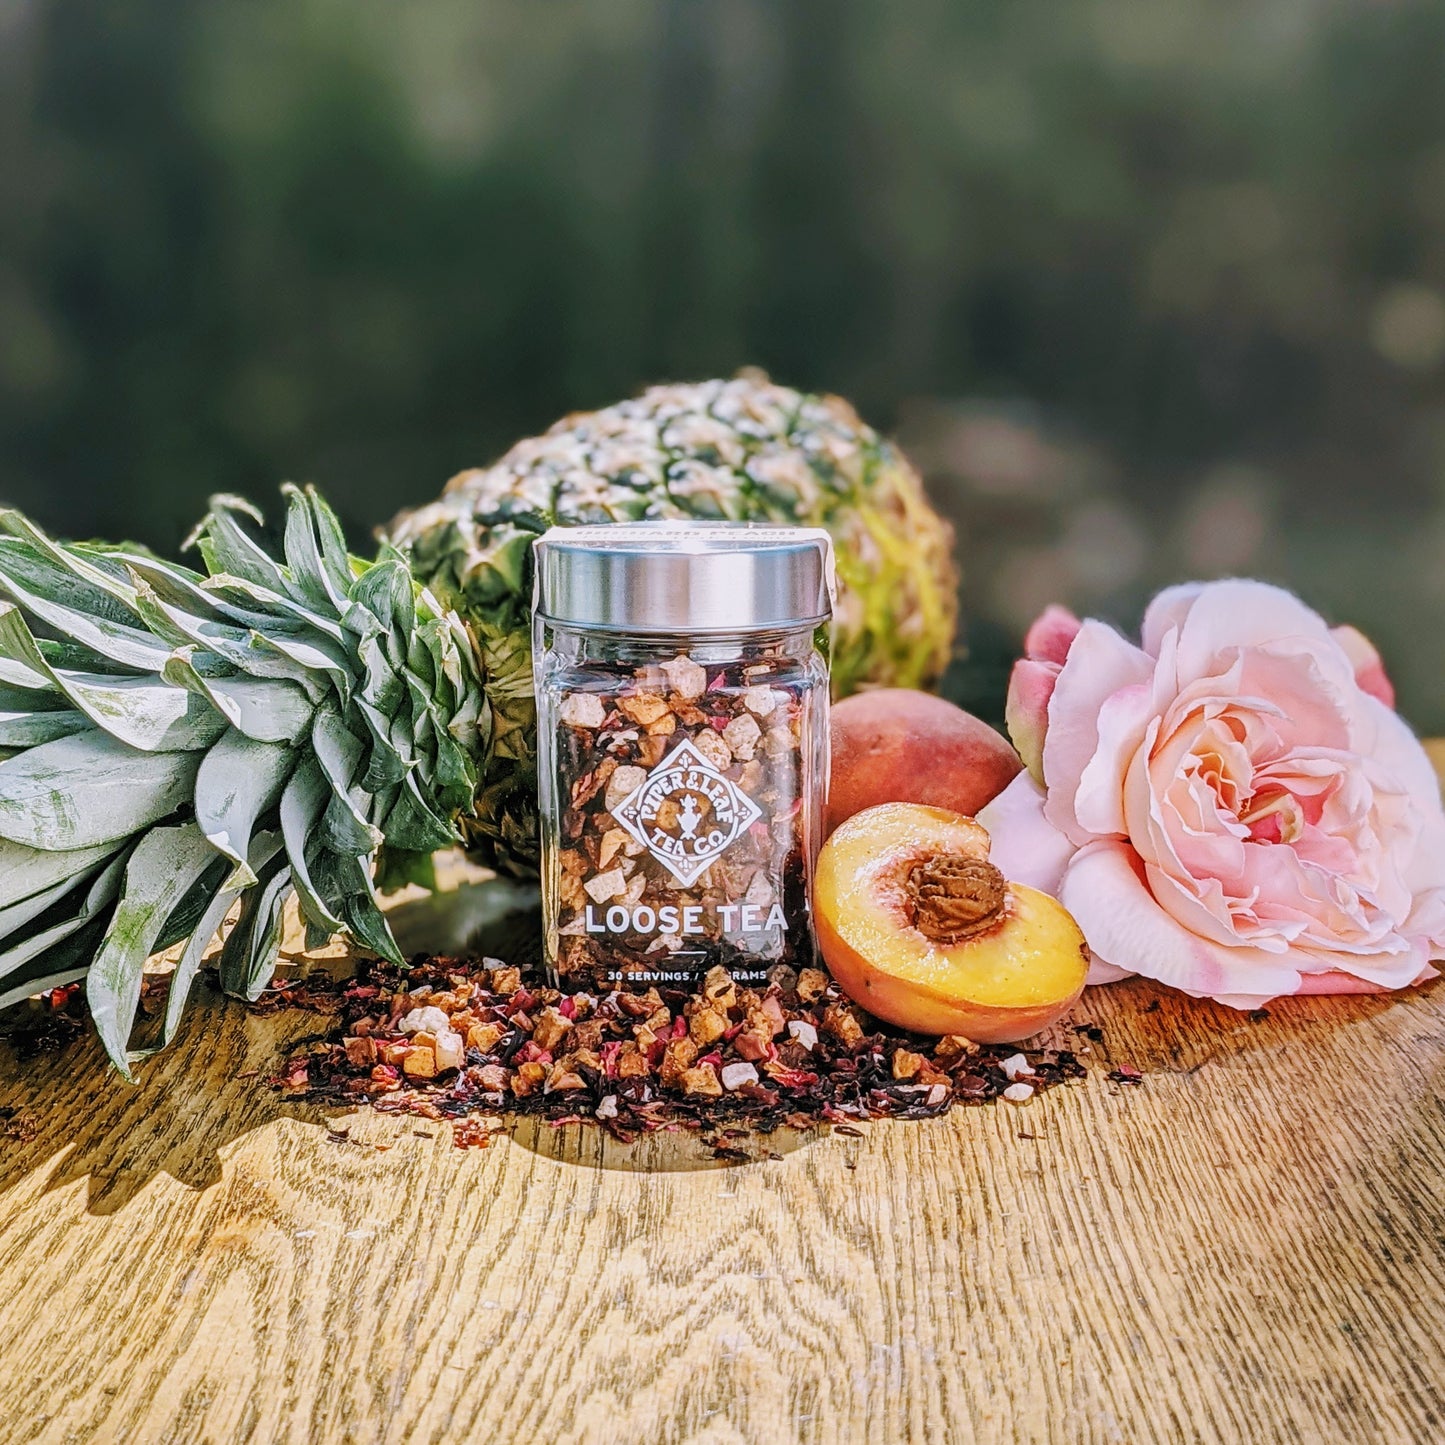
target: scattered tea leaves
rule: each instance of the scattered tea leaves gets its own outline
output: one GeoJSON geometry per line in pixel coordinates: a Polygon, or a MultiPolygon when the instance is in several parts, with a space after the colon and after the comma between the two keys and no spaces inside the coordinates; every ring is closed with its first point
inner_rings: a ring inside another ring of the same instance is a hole
{"type": "MultiPolygon", "coordinates": [[[[458,1147],[486,1147],[505,1119],[537,1117],[553,1125],[587,1122],[625,1143],[661,1130],[697,1132],[719,1160],[750,1157],[742,1142],[782,1127],[805,1130],[826,1126],[844,1136],[861,1137],[857,1122],[881,1118],[934,1118],[955,1107],[998,1101],[1024,1067],[1034,1095],[1085,1076],[1085,1067],[1072,1050],[978,1046],[960,1038],[928,1039],[888,1027],[848,1002],[833,982],[779,967],[762,989],[745,988],[715,968],[697,992],[651,987],[644,991],[564,994],[500,962],[419,957],[407,971],[377,962],[346,982],[320,975],[267,990],[257,1009],[303,1007],[334,1019],[328,1031],[298,1044],[268,1083],[290,1097],[326,1104],[368,1104],[377,1111],[452,1122],[458,1147]]],[[[1109,1078],[1140,1083],[1138,1071],[1124,1065],[1109,1078]]]]}

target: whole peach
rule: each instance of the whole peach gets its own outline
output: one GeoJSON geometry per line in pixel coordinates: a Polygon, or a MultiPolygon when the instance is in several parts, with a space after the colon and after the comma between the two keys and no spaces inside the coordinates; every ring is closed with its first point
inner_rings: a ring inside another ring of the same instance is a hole
{"type": "Polygon", "coordinates": [[[1007,786],[1023,766],[1008,740],[976,716],[935,695],[909,689],[879,689],[855,694],[835,704],[831,710],[832,762],[827,822],[829,832],[862,809],[889,802],[919,803],[973,816],[1007,786]]]}

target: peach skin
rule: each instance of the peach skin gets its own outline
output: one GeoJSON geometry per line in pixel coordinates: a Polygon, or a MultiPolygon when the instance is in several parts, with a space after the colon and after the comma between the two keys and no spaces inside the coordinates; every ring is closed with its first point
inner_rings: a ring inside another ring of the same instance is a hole
{"type": "Polygon", "coordinates": [[[859,811],[886,802],[912,802],[947,808],[972,816],[999,794],[1021,770],[1023,764],[1008,739],[957,705],[933,695],[908,689],[876,689],[859,693],[835,703],[831,711],[832,771],[828,802],[828,826],[831,831],[859,811]]]}

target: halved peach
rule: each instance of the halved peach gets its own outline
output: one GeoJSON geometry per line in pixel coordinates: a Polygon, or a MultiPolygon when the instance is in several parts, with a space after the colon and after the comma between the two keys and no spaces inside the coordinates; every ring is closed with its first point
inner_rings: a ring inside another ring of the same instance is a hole
{"type": "Polygon", "coordinates": [[[1090,959],[1083,935],[1070,914],[1050,896],[1006,880],[988,860],[989,838],[985,828],[962,814],[920,804],[890,803],[860,811],[835,829],[820,852],[814,886],[814,921],[820,948],[832,974],[855,1002],[882,1019],[922,1034],[958,1034],[982,1043],[1009,1042],[1034,1034],[1058,1019],[1079,998],[1090,959]]]}

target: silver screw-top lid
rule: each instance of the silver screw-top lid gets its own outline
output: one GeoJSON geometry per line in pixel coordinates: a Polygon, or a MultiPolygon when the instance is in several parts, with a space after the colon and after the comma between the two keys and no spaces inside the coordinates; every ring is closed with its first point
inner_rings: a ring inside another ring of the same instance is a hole
{"type": "Polygon", "coordinates": [[[536,541],[534,605],[539,615],[551,621],[620,632],[730,633],[820,624],[831,616],[834,591],[833,551],[829,534],[822,529],[713,522],[660,521],[552,528],[536,541]]]}

